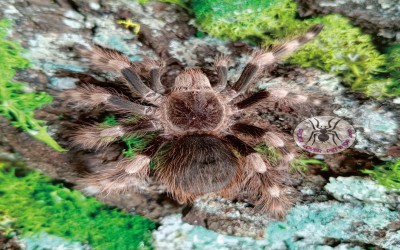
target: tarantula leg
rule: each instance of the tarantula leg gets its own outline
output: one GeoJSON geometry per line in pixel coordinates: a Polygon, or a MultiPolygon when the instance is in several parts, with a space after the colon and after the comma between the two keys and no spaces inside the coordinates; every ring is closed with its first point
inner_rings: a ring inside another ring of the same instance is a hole
{"type": "Polygon", "coordinates": [[[144,84],[139,75],[133,67],[129,67],[131,68],[126,68],[121,70],[121,73],[125,78],[133,87],[136,93],[140,95],[144,100],[157,104],[159,104],[161,95],[155,92],[144,84]]]}
{"type": "Polygon", "coordinates": [[[68,103],[75,105],[81,105],[88,108],[94,108],[103,105],[104,109],[124,113],[130,113],[138,115],[151,116],[156,110],[156,108],[148,106],[141,105],[130,101],[120,96],[115,93],[110,92],[106,89],[99,87],[91,86],[87,85],[87,86],[75,89],[64,91],[59,96],[68,103]]]}
{"type": "Polygon", "coordinates": [[[253,94],[245,99],[240,101],[235,104],[239,109],[245,109],[253,106],[262,102],[270,96],[270,92],[265,90],[263,90],[253,94]]]}
{"type": "Polygon", "coordinates": [[[271,88],[273,89],[259,91],[242,100],[242,96],[238,96],[232,99],[231,103],[235,104],[237,108],[242,109],[253,107],[256,105],[259,105],[263,107],[272,107],[276,109],[280,109],[286,111],[297,112],[306,106],[305,104],[308,99],[307,96],[289,93],[290,92],[282,88],[271,88]],[[241,101],[237,101],[238,98],[241,101]]]}
{"type": "Polygon", "coordinates": [[[238,122],[231,126],[230,128],[235,134],[238,133],[248,135],[255,138],[261,138],[266,132],[265,130],[259,127],[252,125],[238,122]]]}
{"type": "Polygon", "coordinates": [[[225,136],[225,138],[229,144],[241,154],[241,155],[246,156],[252,153],[256,153],[256,151],[249,145],[244,142],[234,135],[229,134],[225,136]]]}
{"type": "Polygon", "coordinates": [[[260,173],[265,173],[269,167],[272,167],[269,164],[269,162],[264,161],[260,154],[258,153],[252,153],[246,156],[246,166],[247,168],[251,168],[257,172],[260,173]]]}
{"type": "Polygon", "coordinates": [[[289,165],[288,165],[291,160],[293,160],[296,155],[295,152],[294,152],[285,146],[285,139],[281,138],[282,137],[278,134],[272,131],[268,131],[264,136],[264,139],[267,146],[271,146],[277,150],[280,153],[281,157],[281,163],[279,167],[284,169],[288,168],[289,165]]]}
{"type": "Polygon", "coordinates": [[[166,139],[160,136],[159,136],[155,138],[150,142],[150,144],[146,146],[146,147],[142,152],[141,150],[141,154],[149,156],[151,158],[153,158],[161,147],[165,144],[166,139]]]}
{"type": "Polygon", "coordinates": [[[110,70],[115,71],[121,74],[131,85],[135,93],[139,95],[147,101],[154,103],[158,103],[161,96],[145,85],[140,78],[133,65],[130,61],[128,57],[117,51],[112,49],[108,49],[98,46],[94,46],[90,58],[93,66],[105,70],[110,70]]]}
{"type": "Polygon", "coordinates": [[[216,60],[215,61],[215,66],[217,73],[218,77],[218,81],[216,85],[212,87],[217,91],[220,92],[224,90],[226,88],[227,84],[227,78],[228,70],[229,58],[226,56],[217,56],[216,60]]]}
{"type": "Polygon", "coordinates": [[[140,154],[131,159],[124,159],[119,161],[114,167],[108,168],[98,173],[91,174],[87,176],[82,180],[78,181],[78,185],[90,187],[83,191],[89,192],[94,189],[102,194],[109,195],[114,192],[122,192],[127,191],[131,189],[136,189],[140,186],[144,184],[148,175],[150,170],[149,165],[151,159],[148,156],[140,154]]]}
{"type": "Polygon", "coordinates": [[[288,209],[293,205],[293,199],[290,194],[291,189],[283,186],[284,176],[273,168],[268,168],[265,173],[255,173],[248,179],[243,187],[250,192],[249,200],[255,205],[255,210],[262,212],[266,212],[274,217],[278,218],[282,218],[286,214],[288,209]]]}
{"type": "Polygon", "coordinates": [[[281,58],[287,56],[292,53],[296,50],[300,48],[300,47],[314,39],[322,30],[324,26],[323,24],[318,24],[309,28],[306,33],[292,40],[282,44],[274,47],[272,50],[273,56],[277,58],[281,58]]]}
{"type": "Polygon", "coordinates": [[[105,147],[119,139],[119,137],[123,136],[125,132],[123,130],[121,126],[116,126],[112,128],[105,129],[104,133],[102,133],[102,130],[98,124],[96,125],[86,126],[78,129],[77,131],[73,132],[71,138],[72,146],[78,147],[84,149],[97,149],[105,147]],[[103,134],[103,136],[100,135],[103,134]]]}
{"type": "Polygon", "coordinates": [[[124,136],[128,136],[134,133],[153,132],[158,131],[163,128],[156,121],[146,120],[133,124],[124,124],[118,125],[111,127],[102,128],[99,124],[88,126],[83,127],[72,133],[72,145],[84,149],[98,149],[106,146],[118,140],[124,136]]]}
{"type": "Polygon", "coordinates": [[[246,65],[239,78],[235,83],[232,88],[239,94],[245,92],[248,88],[249,86],[255,78],[260,67],[259,63],[258,63],[253,59],[250,63],[246,65]]]}
{"type": "Polygon", "coordinates": [[[161,77],[163,70],[163,63],[149,58],[145,58],[142,64],[149,73],[151,88],[158,93],[161,94],[165,93],[166,90],[164,86],[161,82],[161,77]]]}
{"type": "Polygon", "coordinates": [[[319,34],[323,27],[322,23],[311,27],[305,34],[300,36],[293,40],[280,45],[276,46],[271,50],[261,50],[254,52],[249,63],[245,67],[240,77],[233,86],[233,90],[240,94],[248,90],[250,85],[261,72],[265,68],[272,65],[277,62],[282,58],[290,54],[301,47],[301,46],[315,38],[319,34]]]}

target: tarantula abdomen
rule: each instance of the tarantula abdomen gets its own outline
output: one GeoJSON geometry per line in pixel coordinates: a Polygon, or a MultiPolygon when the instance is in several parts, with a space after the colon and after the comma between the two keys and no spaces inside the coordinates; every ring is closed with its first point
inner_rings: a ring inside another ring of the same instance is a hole
{"type": "Polygon", "coordinates": [[[238,159],[226,143],[215,137],[207,135],[187,135],[171,143],[170,148],[159,156],[159,164],[158,175],[162,182],[171,182],[167,184],[174,190],[195,195],[219,191],[229,184],[234,177],[237,171],[238,159]]]}

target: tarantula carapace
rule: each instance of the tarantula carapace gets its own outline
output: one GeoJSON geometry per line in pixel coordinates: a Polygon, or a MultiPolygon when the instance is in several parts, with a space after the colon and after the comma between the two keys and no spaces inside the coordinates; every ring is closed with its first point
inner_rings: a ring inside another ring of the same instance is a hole
{"type": "Polygon", "coordinates": [[[274,89],[251,92],[250,89],[271,66],[317,36],[322,29],[322,25],[315,25],[304,34],[283,44],[268,49],[255,51],[237,81],[229,85],[227,77],[229,60],[226,56],[216,57],[215,64],[218,80],[212,87],[207,76],[199,69],[186,69],[177,76],[173,85],[167,89],[160,79],[164,68],[160,62],[146,58],[141,63],[134,63],[118,51],[96,46],[88,53],[93,67],[100,70],[117,72],[123,78],[131,90],[140,98],[137,102],[113,90],[93,85],[85,85],[63,93],[67,102],[94,108],[99,107],[105,110],[124,114],[128,117],[134,115],[136,119],[122,118],[116,126],[104,127],[97,125],[82,127],[73,133],[73,144],[84,149],[95,149],[109,145],[125,136],[149,133],[157,134],[151,143],[142,151],[132,158],[121,160],[113,167],[98,173],[93,173],[82,180],[96,186],[105,193],[130,189],[143,183],[150,172],[149,162],[155,159],[156,166],[153,172],[159,182],[165,185],[169,193],[181,203],[190,203],[198,196],[208,193],[216,193],[225,197],[235,197],[241,192],[257,209],[278,217],[283,215],[292,202],[291,189],[285,185],[289,162],[295,157],[292,150],[287,144],[285,136],[275,126],[260,118],[249,118],[249,114],[256,113],[256,107],[263,105],[278,109],[288,109],[292,111],[291,104],[305,103],[307,98],[301,95],[291,94],[283,89],[274,89]],[[263,142],[269,147],[273,147],[281,156],[280,160],[274,163],[253,148],[263,142]]]}

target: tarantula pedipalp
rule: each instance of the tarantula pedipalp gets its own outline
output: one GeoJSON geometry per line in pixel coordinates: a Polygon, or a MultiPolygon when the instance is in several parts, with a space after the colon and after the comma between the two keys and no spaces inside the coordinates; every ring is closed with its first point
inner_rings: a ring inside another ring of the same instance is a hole
{"type": "MultiPolygon", "coordinates": [[[[254,112],[257,105],[263,104],[278,108],[282,105],[290,105],[287,99],[288,91],[283,89],[265,90],[254,93],[248,93],[251,86],[266,69],[304,44],[315,38],[322,29],[322,25],[314,25],[304,35],[269,50],[259,50],[254,52],[237,81],[229,86],[227,76],[229,60],[226,56],[216,57],[215,66],[219,81],[212,87],[207,76],[198,69],[188,69],[180,73],[170,89],[166,89],[161,82],[162,65],[156,61],[146,58],[139,66],[129,61],[127,57],[117,51],[96,46],[88,54],[94,68],[117,72],[123,77],[131,90],[142,99],[140,103],[134,102],[115,92],[98,86],[88,85],[64,92],[64,98],[67,102],[92,107],[101,107],[106,110],[139,117],[133,121],[122,118],[118,124],[112,127],[90,126],[83,127],[74,133],[73,144],[83,149],[94,149],[105,146],[118,140],[127,135],[152,132],[157,135],[147,148],[131,159],[124,159],[113,168],[87,176],[84,181],[96,185],[105,193],[124,190],[140,185],[149,172],[149,164],[152,159],[158,160],[155,172],[157,178],[178,201],[184,203],[190,202],[200,195],[213,192],[229,197],[236,195],[241,190],[246,192],[248,198],[258,209],[279,217],[284,215],[291,202],[289,188],[284,185],[289,162],[295,155],[286,145],[285,140],[274,126],[261,119],[249,121],[245,115],[254,112]],[[257,152],[253,147],[263,142],[280,152],[282,156],[278,163],[274,164],[268,159],[257,152]],[[146,69],[149,85],[142,81],[140,68],[146,69]]],[[[294,94],[290,99],[294,104],[306,101],[306,97],[294,94]]]]}

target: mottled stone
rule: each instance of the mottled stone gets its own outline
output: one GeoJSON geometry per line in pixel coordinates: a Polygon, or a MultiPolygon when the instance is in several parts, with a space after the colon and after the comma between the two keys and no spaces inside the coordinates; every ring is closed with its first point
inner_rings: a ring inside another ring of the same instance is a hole
{"type": "Polygon", "coordinates": [[[301,17],[306,17],[331,13],[338,13],[350,18],[354,24],[360,26],[366,33],[373,34],[376,41],[383,44],[387,43],[400,42],[400,0],[381,0],[377,1],[363,0],[297,0],[299,13],[301,17]]]}
{"type": "Polygon", "coordinates": [[[389,191],[384,187],[377,184],[370,179],[366,178],[351,176],[353,177],[344,177],[330,178],[329,183],[323,188],[329,193],[336,199],[340,201],[350,202],[355,203],[382,203],[387,205],[392,208],[396,209],[396,204],[400,202],[400,192],[389,191]]]}
{"type": "Polygon", "coordinates": [[[63,238],[48,234],[44,232],[42,233],[34,234],[30,236],[21,238],[20,240],[25,250],[49,249],[54,249],[60,250],[64,249],[77,250],[85,250],[90,249],[90,247],[79,242],[74,242],[63,238]]]}
{"type": "Polygon", "coordinates": [[[363,249],[365,245],[370,245],[388,249],[395,249],[400,243],[400,232],[393,230],[389,230],[390,225],[398,219],[398,212],[394,212],[379,203],[371,204],[342,203],[335,201],[313,203],[302,205],[298,205],[291,210],[285,221],[270,223],[266,229],[266,239],[258,240],[247,237],[239,237],[222,235],[198,226],[191,226],[182,222],[180,215],[171,215],[160,221],[161,225],[153,234],[154,244],[156,249],[229,249],[235,249],[239,250],[246,249],[270,249],[274,250],[287,249],[363,249]],[[338,248],[330,247],[328,239],[334,239],[334,242],[344,242],[338,248]],[[386,234],[380,234],[382,230],[386,234]]]}

